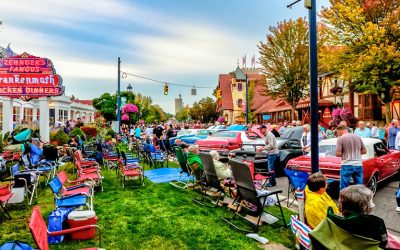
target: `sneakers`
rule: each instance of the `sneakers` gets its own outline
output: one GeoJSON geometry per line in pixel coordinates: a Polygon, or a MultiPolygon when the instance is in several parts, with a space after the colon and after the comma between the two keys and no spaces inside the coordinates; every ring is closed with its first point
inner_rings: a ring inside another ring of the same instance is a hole
{"type": "Polygon", "coordinates": [[[396,210],[399,214],[400,213],[400,206],[396,208],[396,210]]]}

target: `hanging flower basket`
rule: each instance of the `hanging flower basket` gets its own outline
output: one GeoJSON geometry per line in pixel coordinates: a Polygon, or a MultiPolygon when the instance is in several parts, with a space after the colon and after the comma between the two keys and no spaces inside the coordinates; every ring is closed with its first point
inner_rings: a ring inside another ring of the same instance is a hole
{"type": "Polygon", "coordinates": [[[139,111],[137,106],[133,104],[127,104],[123,106],[122,109],[122,113],[126,114],[127,113],[138,113],[138,111],[139,111]]]}
{"type": "Polygon", "coordinates": [[[122,121],[129,121],[130,120],[129,115],[125,114],[123,114],[121,118],[122,121]]]}

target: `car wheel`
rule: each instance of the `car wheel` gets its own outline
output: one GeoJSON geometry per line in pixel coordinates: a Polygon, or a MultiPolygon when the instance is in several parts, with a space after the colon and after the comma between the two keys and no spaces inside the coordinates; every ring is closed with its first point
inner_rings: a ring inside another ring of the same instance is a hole
{"type": "Polygon", "coordinates": [[[378,179],[376,175],[373,175],[370,180],[367,186],[375,195],[376,192],[378,183],[378,179]]]}

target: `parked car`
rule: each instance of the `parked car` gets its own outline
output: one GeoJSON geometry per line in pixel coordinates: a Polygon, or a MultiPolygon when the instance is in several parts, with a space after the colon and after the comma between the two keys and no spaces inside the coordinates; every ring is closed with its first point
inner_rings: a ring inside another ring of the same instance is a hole
{"type": "Polygon", "coordinates": [[[183,130],[179,130],[177,133],[177,136],[175,137],[173,137],[169,139],[170,143],[170,145],[174,145],[175,144],[175,140],[178,139],[179,139],[183,136],[195,136],[198,130],[196,129],[187,129],[183,130]]]}
{"type": "Polygon", "coordinates": [[[248,149],[253,148],[252,144],[253,145],[259,145],[263,143],[263,139],[256,133],[252,131],[235,131],[223,130],[225,131],[220,131],[205,139],[200,140],[196,141],[195,145],[199,145],[200,151],[207,152],[214,150],[218,151],[222,156],[228,156],[229,152],[232,150],[240,148],[244,144],[248,149]]]}
{"type": "MultiPolygon", "coordinates": [[[[362,138],[367,150],[366,154],[362,156],[362,161],[364,172],[363,178],[364,180],[364,184],[375,193],[377,188],[378,183],[396,174],[400,169],[400,152],[389,150],[381,140],[369,138],[362,138]]],[[[340,180],[341,158],[336,157],[336,146],[337,138],[320,141],[319,146],[319,169],[327,178],[335,180],[340,180]]],[[[288,162],[286,168],[303,171],[310,173],[311,171],[311,164],[310,155],[305,155],[293,159],[288,162]]]]}
{"type": "Polygon", "coordinates": [[[180,137],[181,140],[187,144],[192,145],[193,143],[194,145],[196,141],[207,138],[208,137],[218,131],[218,130],[200,129],[198,129],[196,134],[192,135],[185,135],[180,137]]]}
{"type": "MultiPolygon", "coordinates": [[[[283,170],[289,160],[299,156],[304,155],[301,148],[300,139],[303,133],[303,126],[298,126],[286,130],[281,137],[276,137],[278,148],[280,154],[275,163],[275,171],[277,175],[283,175],[283,170]]],[[[263,139],[259,145],[254,145],[254,144],[250,147],[244,145],[238,149],[230,151],[229,156],[230,158],[234,158],[240,160],[258,161],[267,159],[267,154],[260,152],[256,152],[257,146],[264,146],[265,144],[263,139]]]]}

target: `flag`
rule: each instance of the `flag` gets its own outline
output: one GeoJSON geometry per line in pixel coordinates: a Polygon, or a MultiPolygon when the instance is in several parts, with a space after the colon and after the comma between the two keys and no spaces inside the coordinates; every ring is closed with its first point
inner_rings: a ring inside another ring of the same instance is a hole
{"type": "Polygon", "coordinates": [[[255,68],[255,55],[253,55],[251,62],[252,67],[255,68]]]}
{"type": "Polygon", "coordinates": [[[4,50],[2,54],[3,54],[3,58],[5,58],[3,59],[11,57],[16,55],[17,54],[13,52],[10,47],[10,44],[8,44],[7,48],[4,50]]]}
{"type": "Polygon", "coordinates": [[[246,65],[246,53],[244,57],[242,57],[242,67],[244,67],[245,69],[246,65]]]}

